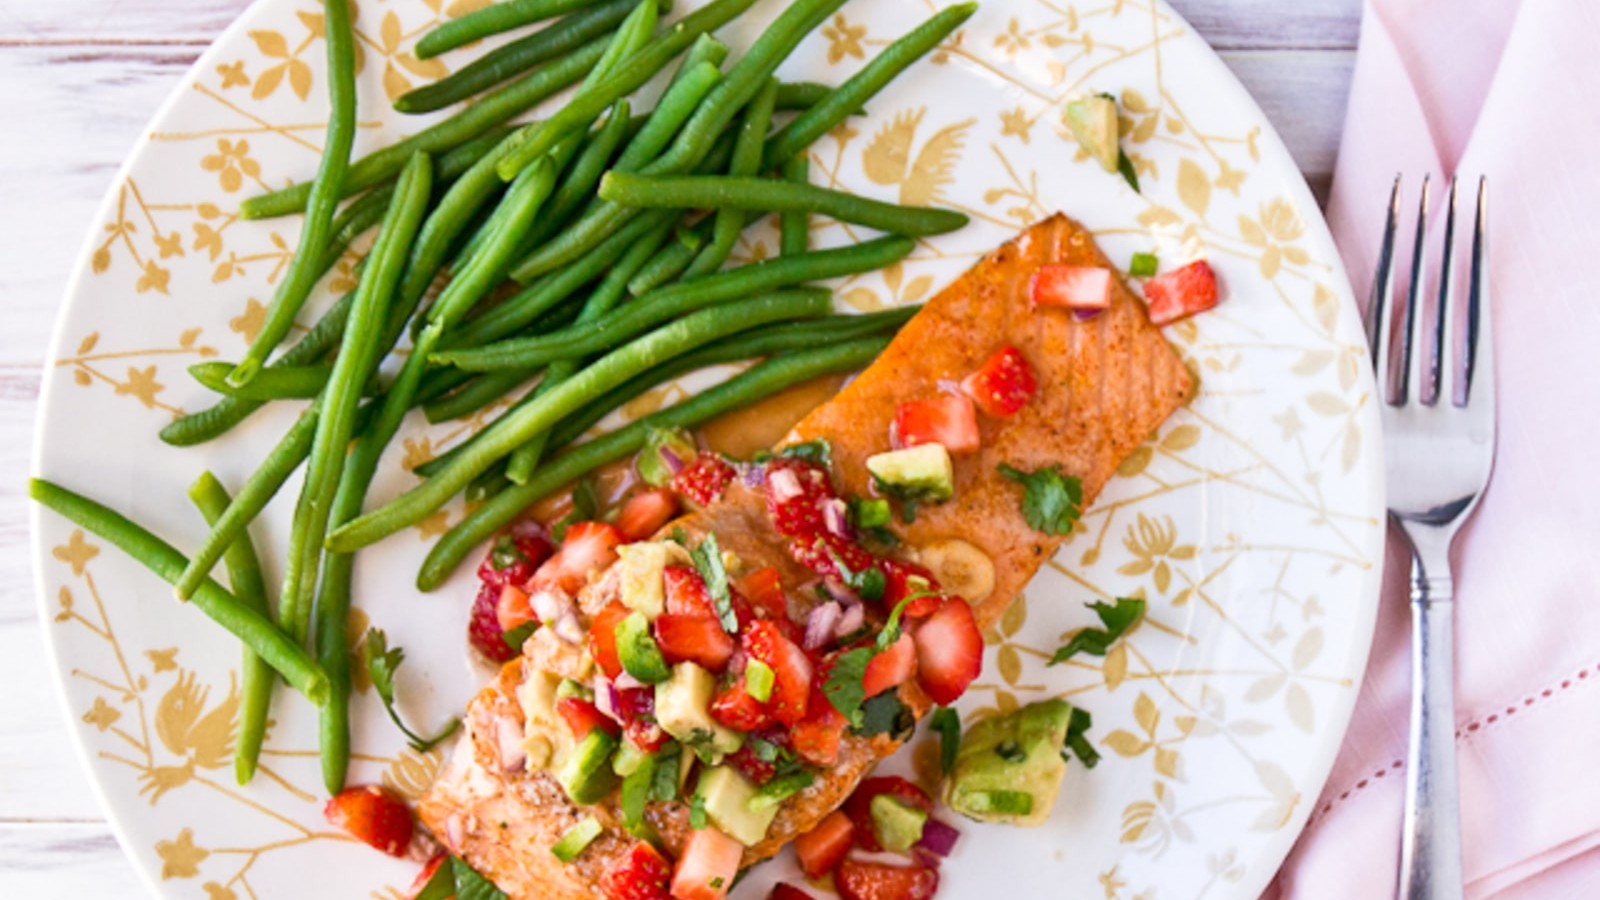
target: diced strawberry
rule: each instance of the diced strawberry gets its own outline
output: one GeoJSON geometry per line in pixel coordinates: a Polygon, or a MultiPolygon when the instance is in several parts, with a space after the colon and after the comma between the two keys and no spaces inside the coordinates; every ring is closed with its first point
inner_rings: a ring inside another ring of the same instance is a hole
{"type": "Polygon", "coordinates": [[[408,900],[414,900],[430,883],[443,865],[447,864],[449,860],[448,854],[440,853],[433,857],[414,880],[407,893],[408,900]]]}
{"type": "Polygon", "coordinates": [[[733,681],[718,691],[713,697],[709,711],[713,719],[726,727],[739,731],[750,732],[769,726],[775,721],[768,705],[757,700],[748,693],[741,678],[733,681]]]}
{"type": "Polygon", "coordinates": [[[916,647],[910,634],[902,633],[898,639],[886,650],[875,655],[867,664],[863,678],[864,696],[871,697],[896,687],[908,680],[914,672],[916,663],[916,647]]]}
{"type": "Polygon", "coordinates": [[[564,541],[559,550],[538,569],[531,582],[532,587],[555,586],[575,596],[588,582],[590,573],[605,569],[617,559],[616,547],[626,542],[621,532],[611,524],[596,522],[578,522],[569,527],[564,541]]]}
{"type": "Polygon", "coordinates": [[[737,876],[744,849],[743,845],[712,827],[691,831],[682,855],[679,859],[671,883],[671,896],[677,900],[719,900],[726,896],[737,876]]]}
{"type": "Polygon", "coordinates": [[[675,475],[672,482],[673,490],[698,505],[706,506],[715,501],[737,477],[737,471],[718,454],[703,450],[697,457],[675,475]]]}
{"type": "Polygon", "coordinates": [[[841,862],[835,875],[836,886],[843,900],[929,900],[935,895],[940,879],[936,870],[917,864],[904,866],[890,865],[847,859],[841,862]]]}
{"type": "Polygon", "coordinates": [[[794,839],[793,846],[802,869],[809,878],[816,879],[833,870],[849,851],[853,841],[855,827],[849,816],[841,810],[835,810],[816,824],[812,830],[794,839]]]}
{"type": "Polygon", "coordinates": [[[541,564],[554,552],[554,548],[542,532],[528,527],[538,528],[532,522],[517,526],[517,532],[500,536],[481,564],[477,573],[481,582],[498,587],[507,584],[524,585],[541,564]]]}
{"type": "Polygon", "coordinates": [[[961,384],[962,389],[987,415],[1001,417],[1013,415],[1022,409],[1038,390],[1033,370],[1019,350],[1011,345],[999,349],[978,369],[966,377],[961,384]]]}
{"type": "Polygon", "coordinates": [[[768,566],[756,570],[737,580],[737,588],[740,593],[747,597],[756,609],[765,613],[766,617],[777,620],[788,619],[788,602],[782,586],[780,574],[776,568],[768,566]]]}
{"type": "Polygon", "coordinates": [[[771,780],[776,774],[778,760],[763,760],[753,747],[755,739],[782,749],[789,747],[789,736],[787,731],[780,728],[769,728],[760,732],[748,735],[745,742],[738,751],[726,757],[725,762],[735,768],[749,780],[755,784],[762,785],[771,780]]]}
{"type": "Polygon", "coordinates": [[[582,741],[589,733],[597,728],[614,736],[621,734],[621,727],[617,722],[600,712],[594,703],[580,697],[566,697],[557,702],[556,711],[567,725],[576,741],[582,741]]]}
{"type": "Polygon", "coordinates": [[[1104,309],[1110,306],[1112,287],[1112,273],[1108,268],[1100,267],[1048,264],[1040,267],[1031,278],[1029,286],[1030,300],[1037,306],[1057,306],[1078,309],[1104,309]]]}
{"type": "Polygon", "coordinates": [[[654,716],[654,688],[650,686],[634,688],[616,688],[616,712],[623,722],[623,730],[625,737],[639,748],[647,752],[654,752],[664,746],[670,738],[657,722],[654,716]]]}
{"type": "Polygon", "coordinates": [[[482,584],[476,596],[469,616],[468,639],[471,646],[494,663],[503,663],[515,657],[518,651],[510,646],[504,638],[497,611],[501,590],[488,582],[482,584]]]}
{"type": "Polygon", "coordinates": [[[1144,283],[1144,291],[1148,306],[1148,317],[1153,324],[1162,325],[1215,307],[1219,300],[1218,289],[1214,271],[1205,260],[1198,260],[1187,265],[1151,278],[1144,283]]]}
{"type": "MultiPolygon", "coordinates": [[[[879,560],[878,566],[886,575],[886,585],[882,603],[885,609],[892,609],[908,597],[918,594],[936,593],[939,589],[938,583],[930,571],[917,564],[901,560],[887,558],[879,560]]],[[[903,618],[920,618],[929,614],[937,607],[939,600],[937,596],[924,596],[910,604],[902,614],[903,618]]]]}
{"type": "Polygon", "coordinates": [[[502,632],[511,631],[535,620],[536,616],[531,606],[528,592],[515,584],[507,584],[499,587],[496,605],[496,624],[502,632]]]}
{"type": "Polygon", "coordinates": [[[917,627],[914,635],[917,653],[918,682],[936,704],[947,705],[958,699],[982,669],[983,641],[969,604],[959,597],[947,597],[933,613],[917,627]]]}
{"type": "Polygon", "coordinates": [[[590,624],[589,639],[590,655],[608,678],[616,679],[623,671],[617,649],[615,633],[617,625],[633,611],[618,601],[612,601],[595,615],[590,624]]]}
{"type": "Polygon", "coordinates": [[[665,488],[650,488],[633,493],[625,502],[616,520],[616,527],[628,541],[640,541],[651,537],[677,514],[679,507],[678,494],[665,488]]]}
{"type": "Polygon", "coordinates": [[[701,575],[693,567],[682,565],[668,565],[663,570],[666,612],[675,615],[695,615],[715,617],[716,613],[711,596],[701,575]]]}
{"type": "Polygon", "coordinates": [[[786,883],[775,884],[767,900],[815,900],[807,892],[786,883]]]}
{"type": "Polygon", "coordinates": [[[655,638],[667,662],[671,665],[686,661],[693,662],[714,673],[720,673],[726,666],[735,646],[733,638],[726,633],[717,619],[709,616],[662,613],[653,624],[655,638]]]}
{"type": "Polygon", "coordinates": [[[853,573],[860,573],[876,565],[877,561],[872,554],[853,541],[827,532],[820,532],[807,537],[797,538],[789,542],[789,553],[797,562],[821,576],[846,582],[851,579],[841,570],[841,566],[853,573]]]}
{"type": "Polygon", "coordinates": [[[411,810],[400,796],[386,788],[375,785],[348,788],[329,800],[324,809],[325,818],[331,825],[343,829],[361,841],[389,855],[403,857],[411,840],[414,828],[411,810]]]}
{"type": "Polygon", "coordinates": [[[810,696],[806,718],[791,728],[790,736],[792,747],[802,760],[815,766],[830,767],[836,764],[843,734],[849,723],[819,689],[814,686],[810,696]]]}
{"type": "Polygon", "coordinates": [[[651,844],[642,841],[635,844],[603,877],[601,886],[608,900],[672,900],[669,885],[674,867],[651,844]]]}
{"type": "Polygon", "coordinates": [[[835,498],[835,492],[827,472],[815,463],[795,458],[777,458],[768,463],[765,476],[767,507],[776,530],[785,536],[805,538],[824,530],[822,504],[835,498]]]}
{"type": "Polygon", "coordinates": [[[972,399],[964,395],[946,394],[933,398],[897,404],[895,412],[893,438],[899,447],[911,447],[931,443],[941,443],[952,454],[976,451],[981,446],[975,407],[972,399]]]}
{"type": "Polygon", "coordinates": [[[769,620],[757,620],[743,633],[744,648],[751,658],[760,660],[772,668],[775,677],[770,704],[774,717],[785,725],[794,725],[805,718],[808,706],[813,669],[809,658],[803,649],[788,638],[776,624],[769,620]]]}
{"type": "Polygon", "coordinates": [[[924,812],[932,812],[933,802],[926,792],[912,782],[897,776],[879,776],[862,781],[850,798],[845,802],[843,809],[855,826],[855,841],[861,848],[870,852],[877,852],[883,850],[877,839],[870,810],[872,799],[882,794],[888,794],[924,812]]]}

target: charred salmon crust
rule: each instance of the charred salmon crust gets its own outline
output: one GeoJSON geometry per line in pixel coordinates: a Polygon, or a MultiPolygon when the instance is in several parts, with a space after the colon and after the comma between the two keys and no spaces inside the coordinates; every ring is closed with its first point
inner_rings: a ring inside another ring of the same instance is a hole
{"type": "MultiPolygon", "coordinates": [[[[980,628],[992,625],[1063,539],[1034,532],[1021,515],[1018,487],[997,472],[1002,461],[1027,471],[1056,464],[1082,482],[1086,505],[1092,501],[1123,459],[1193,394],[1193,377],[1145,314],[1144,304],[1116,279],[1110,308],[1092,319],[1080,320],[1064,309],[1033,310],[1027,284],[1041,264],[1111,267],[1085,228],[1060,213],[1028,229],[989,255],[931,300],[870,367],[796,425],[786,442],[826,438],[832,445],[835,481],[843,494],[870,494],[865,458],[888,449],[888,429],[897,404],[929,395],[940,384],[956,383],[999,348],[1014,345],[1032,362],[1040,389],[1023,410],[1003,420],[981,419],[982,447],[957,459],[955,499],[940,505],[925,505],[900,535],[913,548],[956,536],[985,552],[995,564],[995,588],[973,608],[980,628]]],[[[635,842],[622,828],[614,797],[596,806],[575,807],[549,772],[528,770],[519,756],[522,713],[516,690],[530,667],[545,667],[544,650],[530,640],[522,659],[513,661],[470,703],[466,730],[449,763],[418,804],[420,819],[446,848],[467,860],[514,898],[561,900],[604,896],[603,877],[635,842]],[[549,850],[567,829],[591,814],[602,823],[602,835],[573,863],[559,862],[549,850]]],[[[814,784],[785,803],[763,841],[744,852],[745,866],[771,856],[843,803],[872,766],[899,746],[887,737],[864,739],[846,734],[837,765],[820,773],[814,784]]],[[[774,565],[792,585],[806,576],[786,554],[757,493],[734,489],[722,500],[671,523],[697,537],[709,532],[753,566],[774,565]]],[[[653,804],[645,814],[671,855],[682,851],[689,832],[687,807],[677,803],[653,804]]],[[[605,602],[602,577],[579,600],[589,616],[605,602]]],[[[906,684],[901,697],[920,715],[929,704],[914,683],[906,684]]]]}

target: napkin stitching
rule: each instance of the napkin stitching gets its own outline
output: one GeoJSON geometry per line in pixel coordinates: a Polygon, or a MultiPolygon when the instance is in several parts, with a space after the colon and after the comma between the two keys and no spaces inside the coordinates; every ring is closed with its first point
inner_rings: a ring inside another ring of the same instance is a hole
{"type": "MultiPolygon", "coordinates": [[[[1497,723],[1508,720],[1519,712],[1572,689],[1600,681],[1600,662],[1577,671],[1568,677],[1552,683],[1540,690],[1521,697],[1521,705],[1513,703],[1472,720],[1456,729],[1455,738],[1459,742],[1497,723]]],[[[1375,783],[1404,768],[1404,759],[1396,759],[1386,766],[1374,771],[1326,802],[1309,817],[1306,827],[1308,828],[1324,817],[1336,806],[1375,783]]]]}

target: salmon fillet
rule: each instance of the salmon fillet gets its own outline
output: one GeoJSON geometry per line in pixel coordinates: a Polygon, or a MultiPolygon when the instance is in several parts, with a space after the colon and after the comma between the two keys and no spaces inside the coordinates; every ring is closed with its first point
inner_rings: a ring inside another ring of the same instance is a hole
{"type": "MultiPolygon", "coordinates": [[[[785,443],[826,438],[832,446],[835,482],[843,495],[869,495],[865,458],[888,449],[888,427],[898,403],[930,396],[940,383],[958,381],[1004,344],[1018,347],[1033,366],[1040,390],[1021,412],[1002,421],[981,417],[982,449],[955,459],[955,499],[940,505],[923,505],[911,526],[896,526],[908,554],[941,538],[960,538],[985,552],[995,564],[995,588],[973,606],[979,627],[988,629],[1062,540],[1030,529],[1020,510],[1020,487],[998,474],[1001,461],[1028,471],[1056,464],[1081,481],[1087,506],[1126,456],[1192,395],[1193,378],[1145,314],[1143,303],[1115,280],[1110,309],[1084,322],[1065,310],[1033,310],[1028,295],[1028,281],[1041,264],[1111,266],[1083,226],[1058,213],[998,248],[931,300],[870,367],[796,425],[785,443]]],[[[600,878],[635,841],[622,828],[614,800],[592,807],[574,808],[549,772],[525,770],[518,762],[523,715],[515,691],[531,669],[575,673],[588,663],[581,650],[550,640],[534,640],[470,704],[465,734],[447,767],[419,803],[419,817],[448,850],[464,858],[513,897],[559,899],[601,897],[600,878]],[[549,851],[561,834],[588,814],[600,819],[604,832],[575,862],[563,865],[549,851]]],[[[838,763],[783,806],[763,842],[745,851],[745,866],[769,857],[843,803],[873,765],[899,747],[889,736],[861,738],[846,734],[838,763]]],[[[790,588],[812,577],[790,559],[758,492],[737,487],[716,502],[673,523],[697,538],[709,532],[752,566],[775,565],[790,588]]],[[[688,810],[683,803],[653,804],[646,814],[669,853],[679,853],[688,835],[688,810]]],[[[611,597],[603,575],[578,599],[583,613],[590,616],[611,597]]],[[[901,697],[919,716],[930,704],[914,682],[900,687],[901,697]]]]}

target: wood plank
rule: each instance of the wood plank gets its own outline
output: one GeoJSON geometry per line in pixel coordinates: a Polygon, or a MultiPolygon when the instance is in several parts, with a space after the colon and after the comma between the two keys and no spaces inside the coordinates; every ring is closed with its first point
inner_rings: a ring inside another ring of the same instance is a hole
{"type": "MultiPolygon", "coordinates": [[[[10,4],[11,8],[0,10],[0,43],[207,44],[249,5],[249,0],[190,0],[176,5],[168,0],[126,0],[114,4],[98,0],[59,0],[46,4],[10,4]]],[[[1359,28],[1361,0],[1171,0],[1172,6],[1218,49],[1252,49],[1289,47],[1354,48],[1359,28]]]]}
{"type": "Polygon", "coordinates": [[[12,824],[0,825],[0,896],[41,898],[58,897],[133,898],[149,896],[107,826],[102,823],[47,823],[30,825],[12,824]]]}

